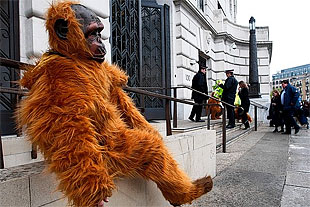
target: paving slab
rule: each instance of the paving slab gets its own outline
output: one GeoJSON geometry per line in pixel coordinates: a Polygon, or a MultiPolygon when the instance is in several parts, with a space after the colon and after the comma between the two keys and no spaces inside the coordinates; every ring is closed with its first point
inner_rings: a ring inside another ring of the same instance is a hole
{"type": "Polygon", "coordinates": [[[298,186],[306,188],[310,188],[310,172],[302,171],[288,171],[287,174],[286,181],[286,185],[298,186]]]}
{"type": "Polygon", "coordinates": [[[282,194],[286,176],[286,169],[288,156],[289,136],[285,135],[272,133],[272,129],[268,127],[260,127],[257,132],[252,132],[246,136],[240,139],[228,146],[226,155],[217,155],[217,163],[220,163],[221,168],[214,180],[214,189],[208,194],[199,199],[189,206],[209,207],[224,206],[280,206],[281,202],[282,194]],[[229,159],[230,154],[233,158],[229,159]]]}
{"type": "Polygon", "coordinates": [[[310,189],[301,187],[285,185],[283,192],[283,195],[281,203],[281,207],[308,207],[310,204],[310,189]]]}
{"type": "Polygon", "coordinates": [[[294,206],[303,207],[310,206],[310,146],[309,142],[310,138],[310,129],[303,129],[296,135],[292,134],[290,137],[289,151],[289,155],[286,181],[284,186],[282,199],[281,203],[281,207],[289,207],[294,206]]]}

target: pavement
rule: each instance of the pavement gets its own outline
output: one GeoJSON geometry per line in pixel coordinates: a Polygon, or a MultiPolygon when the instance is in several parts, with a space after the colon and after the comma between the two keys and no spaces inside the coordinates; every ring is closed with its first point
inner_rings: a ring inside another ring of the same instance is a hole
{"type": "Polygon", "coordinates": [[[214,179],[214,186],[211,192],[197,200],[188,206],[206,207],[210,206],[214,207],[218,206],[222,207],[239,206],[253,206],[258,207],[263,206],[270,207],[274,206],[291,207],[303,207],[310,206],[310,129],[302,128],[298,134],[285,135],[280,133],[272,133],[274,128],[263,125],[258,128],[258,131],[253,131],[240,138],[235,140],[227,146],[227,153],[217,153],[217,175],[214,179]]]}

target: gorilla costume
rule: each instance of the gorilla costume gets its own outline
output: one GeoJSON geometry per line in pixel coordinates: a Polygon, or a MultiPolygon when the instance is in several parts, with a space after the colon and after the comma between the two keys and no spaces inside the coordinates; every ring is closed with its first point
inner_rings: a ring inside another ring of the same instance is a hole
{"type": "Polygon", "coordinates": [[[46,18],[46,26],[49,36],[50,49],[43,55],[34,68],[29,69],[24,75],[21,81],[21,85],[29,89],[29,96],[21,102],[18,112],[20,127],[24,126],[31,142],[37,145],[42,153],[51,172],[55,173],[59,182],[58,189],[66,195],[70,203],[76,206],[95,206],[106,198],[112,196],[112,192],[116,187],[113,180],[123,176],[138,176],[154,181],[166,199],[174,206],[189,203],[212,189],[212,179],[208,176],[192,182],[188,176],[182,171],[165,146],[161,136],[144,118],[139,112],[132,101],[122,88],[127,82],[127,75],[116,66],[104,61],[106,51],[101,39],[100,33],[104,26],[94,12],[81,5],[69,1],[55,3],[49,8],[46,18]]]}

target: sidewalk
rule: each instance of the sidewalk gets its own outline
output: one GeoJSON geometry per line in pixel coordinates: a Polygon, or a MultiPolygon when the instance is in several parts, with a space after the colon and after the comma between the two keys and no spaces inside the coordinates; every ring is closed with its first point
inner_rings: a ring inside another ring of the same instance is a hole
{"type": "Polygon", "coordinates": [[[191,206],[203,207],[208,206],[213,207],[218,206],[222,207],[237,206],[267,206],[265,207],[278,206],[286,207],[299,206],[310,206],[310,130],[303,129],[296,135],[283,135],[279,133],[272,133],[273,128],[263,126],[258,128],[257,132],[253,132],[237,140],[227,147],[227,153],[217,153],[217,175],[214,179],[214,187],[212,191],[190,205],[191,206]]]}

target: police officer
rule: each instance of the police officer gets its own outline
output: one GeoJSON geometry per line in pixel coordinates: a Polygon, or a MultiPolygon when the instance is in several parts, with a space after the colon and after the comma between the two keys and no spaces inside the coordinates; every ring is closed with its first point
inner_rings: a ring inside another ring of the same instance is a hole
{"type": "MultiPolygon", "coordinates": [[[[226,102],[229,104],[234,105],[234,104],[238,82],[234,76],[233,74],[234,70],[232,69],[228,69],[230,70],[225,70],[226,75],[227,79],[226,79],[224,84],[219,85],[222,89],[223,87],[222,101],[226,102]]],[[[235,123],[234,108],[229,106],[227,106],[227,116],[229,120],[228,125],[227,124],[226,128],[233,128],[235,127],[235,123]]]]}

